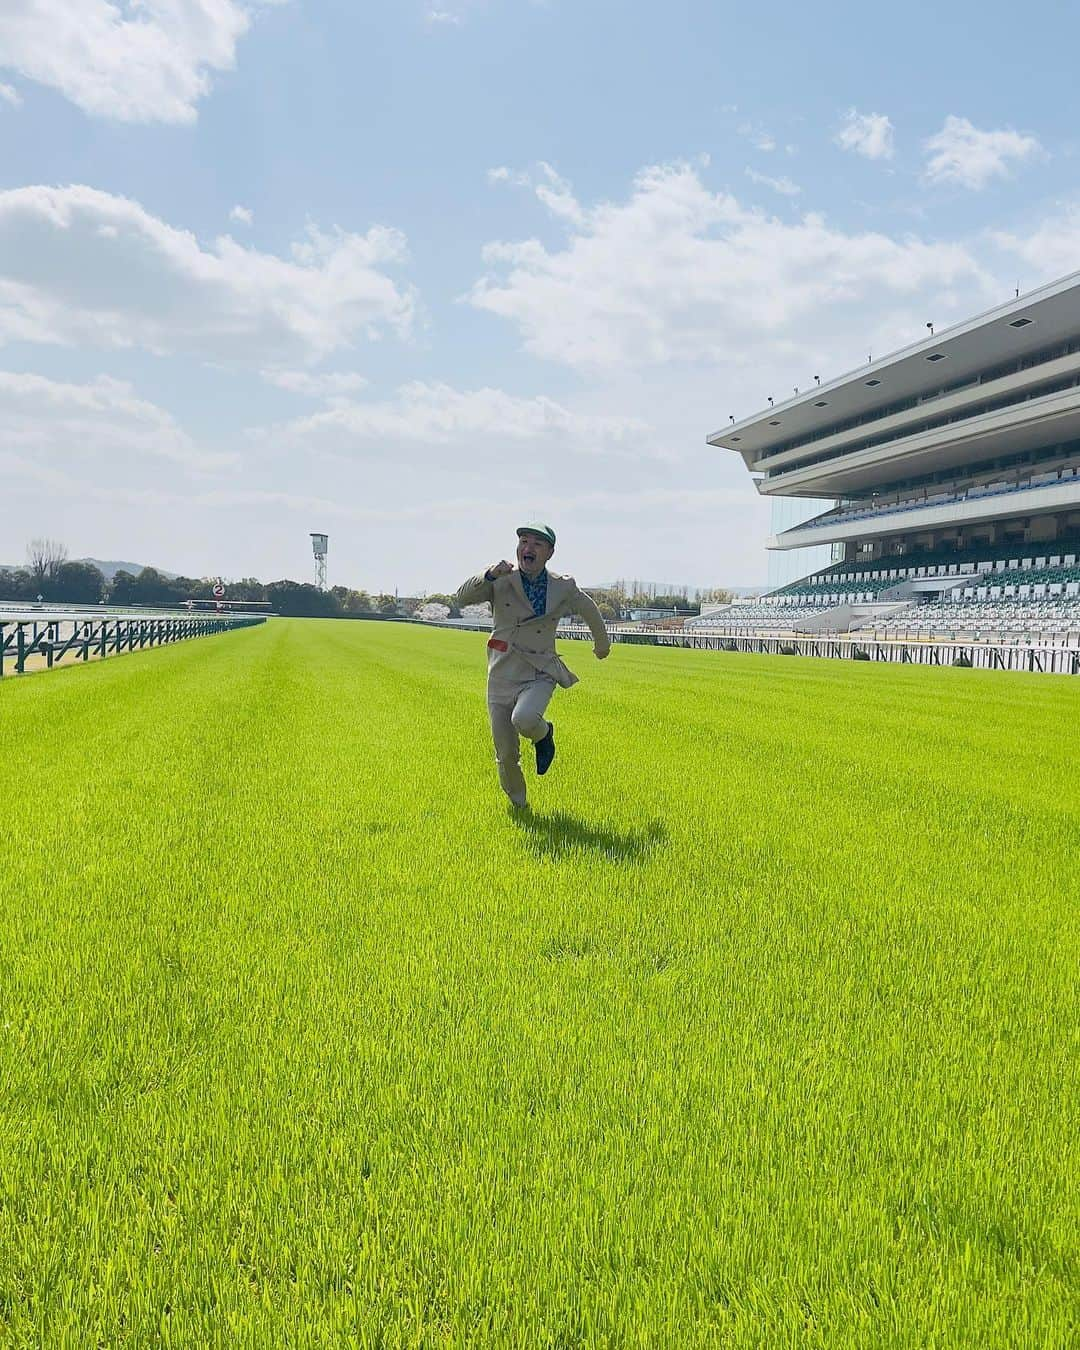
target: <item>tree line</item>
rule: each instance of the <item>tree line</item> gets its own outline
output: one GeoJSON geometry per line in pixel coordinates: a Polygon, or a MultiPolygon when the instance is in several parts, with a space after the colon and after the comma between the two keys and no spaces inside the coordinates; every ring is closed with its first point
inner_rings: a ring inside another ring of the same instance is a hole
{"type": "MultiPolygon", "coordinates": [[[[216,579],[169,576],[150,566],[136,573],[120,570],[110,579],[93,563],[69,560],[65,546],[53,540],[37,539],[28,546],[26,566],[0,569],[0,599],[28,601],[44,600],[59,603],[128,606],[175,607],[190,599],[213,603],[216,579]]],[[[366,613],[395,614],[399,607],[396,597],[339,586],[323,591],[311,584],[288,579],[267,583],[252,577],[224,583],[224,600],[269,603],[277,614],[292,616],[335,617],[366,613]]]]}
{"type": "MultiPolygon", "coordinates": [[[[120,570],[109,580],[95,564],[69,560],[65,546],[52,539],[36,539],[28,546],[26,566],[0,569],[0,599],[33,601],[39,598],[56,603],[175,607],[190,599],[213,602],[215,578],[170,577],[152,567],[144,567],[137,573],[120,570]]],[[[323,591],[312,584],[287,579],[266,583],[252,577],[224,583],[226,601],[269,603],[276,614],[300,617],[342,617],[374,613],[389,615],[427,610],[426,618],[446,611],[447,617],[458,618],[461,612],[451,594],[436,594],[402,600],[386,593],[376,594],[339,585],[323,591]]],[[[682,613],[699,613],[702,598],[725,603],[731,600],[731,592],[720,588],[700,593],[694,602],[686,594],[650,595],[643,591],[634,593],[618,587],[589,589],[605,620],[618,620],[636,608],[668,609],[682,613]]]]}

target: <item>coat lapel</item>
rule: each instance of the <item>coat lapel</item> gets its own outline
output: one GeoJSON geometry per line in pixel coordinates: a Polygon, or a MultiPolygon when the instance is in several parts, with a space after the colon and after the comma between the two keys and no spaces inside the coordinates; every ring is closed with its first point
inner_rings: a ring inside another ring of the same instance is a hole
{"type": "MultiPolygon", "coordinates": [[[[570,589],[568,578],[549,571],[545,614],[539,617],[546,617],[555,614],[566,598],[570,589]]],[[[536,618],[531,604],[524,592],[519,570],[515,569],[509,576],[510,587],[521,611],[522,619],[529,620],[536,618]]]]}
{"type": "Polygon", "coordinates": [[[547,599],[547,613],[552,614],[556,612],[565,600],[568,590],[568,582],[566,577],[549,572],[547,599]]]}
{"type": "Polygon", "coordinates": [[[535,617],[532,606],[525,594],[519,572],[516,568],[510,575],[510,583],[512,591],[522,612],[530,618],[535,617]]]}

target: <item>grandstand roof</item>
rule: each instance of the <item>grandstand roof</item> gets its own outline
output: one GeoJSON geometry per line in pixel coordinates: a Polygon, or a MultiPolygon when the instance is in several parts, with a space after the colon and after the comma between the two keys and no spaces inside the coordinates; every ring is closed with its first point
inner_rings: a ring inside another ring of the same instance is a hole
{"type": "Polygon", "coordinates": [[[1022,401],[1014,406],[963,419],[947,427],[897,436],[885,444],[857,450],[840,450],[820,462],[783,469],[757,484],[764,495],[801,495],[811,497],[838,497],[884,486],[907,474],[946,470],[961,470],[964,466],[997,456],[1080,439],[1080,386],[1068,390],[1022,401]]]}
{"type": "MultiPolygon", "coordinates": [[[[760,470],[771,448],[814,436],[824,427],[858,418],[929,390],[960,383],[990,369],[1075,337],[1080,329],[1080,272],[1076,272],[830,381],[710,435],[707,443],[741,454],[748,469],[760,470]]],[[[802,470],[808,482],[791,484],[794,495],[830,495],[842,487],[838,481],[825,486],[802,470]]]]}

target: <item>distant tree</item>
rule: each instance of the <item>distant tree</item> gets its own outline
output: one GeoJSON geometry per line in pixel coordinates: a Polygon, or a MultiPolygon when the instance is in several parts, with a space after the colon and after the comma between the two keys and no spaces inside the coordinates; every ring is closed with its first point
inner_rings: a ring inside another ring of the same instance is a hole
{"type": "Polygon", "coordinates": [[[183,576],[178,576],[169,581],[169,588],[175,598],[175,603],[181,603],[186,600],[191,599],[210,601],[214,599],[212,589],[215,581],[207,578],[191,578],[183,576]]]}
{"type": "Polygon", "coordinates": [[[32,599],[37,593],[29,570],[25,568],[0,569],[0,597],[11,600],[25,600],[32,599]]]}
{"type": "Polygon", "coordinates": [[[625,596],[618,588],[594,588],[590,587],[585,590],[597,604],[605,618],[617,618],[622,612],[625,602],[625,596]]]}
{"type": "Polygon", "coordinates": [[[248,602],[260,602],[266,600],[266,586],[256,578],[243,578],[238,581],[226,583],[226,599],[248,602]]]}
{"type": "Polygon", "coordinates": [[[46,581],[49,599],[65,603],[82,604],[96,604],[103,598],[106,587],[105,577],[99,568],[93,564],[75,561],[66,561],[59,564],[53,576],[46,581]]]}
{"type": "Polygon", "coordinates": [[[454,618],[460,617],[461,613],[460,609],[457,605],[454,597],[447,594],[439,593],[435,593],[425,597],[426,603],[441,605],[446,607],[448,611],[448,617],[454,618]]]}
{"type": "Polygon", "coordinates": [[[449,617],[450,611],[448,605],[428,599],[416,610],[414,617],[425,620],[443,620],[449,617]]]}
{"type": "Polygon", "coordinates": [[[109,595],[109,602],[115,605],[168,606],[176,604],[186,595],[182,588],[152,567],[145,567],[135,576],[123,570],[117,571],[109,595]]]}
{"type": "Polygon", "coordinates": [[[341,611],[338,599],[332,592],[322,590],[311,584],[284,579],[270,584],[266,587],[266,598],[272,605],[275,612],[283,616],[304,617],[337,617],[341,611]]]}
{"type": "Polygon", "coordinates": [[[336,598],[342,613],[351,615],[372,612],[373,606],[371,598],[366,591],[360,591],[339,585],[331,588],[331,592],[336,598]]]}
{"type": "Polygon", "coordinates": [[[108,599],[111,604],[122,605],[134,603],[131,597],[134,592],[136,581],[135,575],[123,569],[119,569],[114,575],[109,591],[108,599]]]}
{"type": "Polygon", "coordinates": [[[67,548],[61,542],[46,538],[34,538],[27,547],[28,568],[36,592],[46,594],[46,583],[55,577],[58,568],[67,559],[67,548]]]}
{"type": "Polygon", "coordinates": [[[378,611],[385,614],[393,614],[397,612],[398,604],[396,597],[383,593],[376,597],[375,605],[378,611]]]}
{"type": "Polygon", "coordinates": [[[699,601],[707,603],[730,604],[734,597],[733,592],[729,589],[718,587],[703,590],[699,595],[699,601]]]}

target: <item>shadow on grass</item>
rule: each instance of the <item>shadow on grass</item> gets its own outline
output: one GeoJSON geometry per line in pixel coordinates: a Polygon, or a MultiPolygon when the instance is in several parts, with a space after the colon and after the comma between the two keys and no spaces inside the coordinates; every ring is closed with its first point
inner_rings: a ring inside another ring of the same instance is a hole
{"type": "Polygon", "coordinates": [[[563,812],[514,811],[511,816],[512,822],[523,834],[526,847],[537,856],[560,858],[578,850],[600,854],[615,862],[641,862],[667,840],[667,831],[661,821],[654,821],[638,830],[620,831],[589,823],[563,812]]]}

